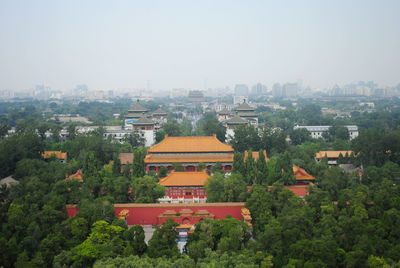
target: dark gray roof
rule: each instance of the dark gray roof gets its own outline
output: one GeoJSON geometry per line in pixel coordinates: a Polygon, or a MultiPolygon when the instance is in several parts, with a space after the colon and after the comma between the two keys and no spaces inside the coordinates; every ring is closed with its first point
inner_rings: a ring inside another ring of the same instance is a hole
{"type": "Polygon", "coordinates": [[[0,180],[0,185],[6,184],[8,188],[9,187],[17,184],[20,183],[12,177],[13,176],[9,176],[0,180]]]}
{"type": "Polygon", "coordinates": [[[154,124],[153,121],[147,118],[142,116],[141,118],[140,118],[136,121],[131,124],[133,125],[152,125],[154,124]]]}
{"type": "Polygon", "coordinates": [[[166,115],[167,113],[160,108],[157,109],[157,110],[153,112],[153,115],[166,115]]]}
{"type": "Polygon", "coordinates": [[[145,112],[149,111],[138,102],[135,103],[135,104],[131,106],[131,108],[127,111],[132,112],[145,112]]]}
{"type": "Polygon", "coordinates": [[[218,114],[224,115],[228,115],[232,113],[231,112],[225,108],[224,109],[218,112],[218,114]]]}
{"type": "Polygon", "coordinates": [[[247,112],[238,112],[238,115],[241,117],[257,117],[257,114],[251,111],[247,112]]]}
{"type": "Polygon", "coordinates": [[[236,108],[236,111],[252,111],[256,110],[247,103],[245,101],[244,103],[240,105],[240,106],[236,108]]]}
{"type": "Polygon", "coordinates": [[[242,118],[237,115],[235,115],[235,116],[226,121],[226,123],[231,125],[234,124],[248,124],[248,121],[242,118]]]}

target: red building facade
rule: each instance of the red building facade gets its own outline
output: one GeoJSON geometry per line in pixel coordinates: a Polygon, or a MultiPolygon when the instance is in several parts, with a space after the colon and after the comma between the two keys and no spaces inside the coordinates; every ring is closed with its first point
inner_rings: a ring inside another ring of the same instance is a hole
{"type": "Polygon", "coordinates": [[[154,170],[158,173],[160,167],[164,166],[171,172],[174,164],[178,164],[182,165],[185,171],[197,171],[198,163],[204,163],[208,170],[218,162],[221,163],[222,169],[225,171],[231,171],[233,163],[233,153],[234,151],[232,147],[219,141],[216,137],[216,135],[212,136],[169,137],[166,135],[164,139],[159,143],[150,147],[144,160],[146,168],[146,171],[154,170]]]}
{"type": "Polygon", "coordinates": [[[167,177],[160,179],[159,184],[164,186],[166,189],[166,193],[164,198],[159,199],[160,202],[164,203],[195,202],[206,202],[206,198],[207,194],[204,188],[204,185],[210,176],[204,172],[171,172],[167,177]]]}
{"type": "MultiPolygon", "coordinates": [[[[118,217],[125,219],[128,225],[160,225],[167,220],[171,219],[180,224],[194,224],[205,219],[222,219],[229,215],[237,220],[249,221],[248,215],[242,213],[245,203],[239,202],[237,203],[206,203],[202,204],[198,203],[160,204],[114,204],[115,214],[118,217]]],[[[67,205],[68,217],[74,217],[78,212],[76,205],[67,205]]]]}

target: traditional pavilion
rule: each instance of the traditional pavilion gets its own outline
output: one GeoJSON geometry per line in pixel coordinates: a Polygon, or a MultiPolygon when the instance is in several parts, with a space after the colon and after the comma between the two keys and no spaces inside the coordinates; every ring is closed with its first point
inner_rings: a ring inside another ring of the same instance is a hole
{"type": "Polygon", "coordinates": [[[352,151],[318,151],[315,156],[315,160],[318,162],[320,162],[326,157],[328,161],[328,165],[336,165],[338,164],[338,160],[341,154],[343,158],[348,158],[352,156],[350,155],[354,155],[354,152],[352,151]]]}
{"type": "Polygon", "coordinates": [[[173,171],[173,165],[176,164],[182,165],[185,171],[197,171],[197,167],[200,163],[204,163],[209,170],[210,168],[218,162],[221,163],[222,169],[225,171],[231,171],[233,164],[233,155],[234,151],[232,147],[219,141],[215,135],[211,136],[200,136],[178,137],[169,137],[167,134],[161,142],[150,147],[144,160],[146,168],[146,171],[154,170],[158,173],[160,167],[165,166],[169,171],[173,171]]]}
{"type": "Polygon", "coordinates": [[[235,130],[237,127],[241,126],[245,126],[249,124],[250,123],[246,120],[237,115],[234,116],[226,121],[225,120],[226,131],[226,135],[225,137],[227,142],[234,138],[235,130]]]}
{"type": "Polygon", "coordinates": [[[295,165],[293,165],[293,171],[297,184],[307,184],[312,183],[315,181],[315,177],[314,177],[306,172],[303,168],[301,168],[295,165]]]}
{"type": "Polygon", "coordinates": [[[255,109],[248,104],[247,102],[243,102],[240,106],[235,109],[239,117],[240,117],[246,120],[251,124],[256,125],[258,125],[258,117],[256,113],[255,114],[255,109]]]}
{"type": "Polygon", "coordinates": [[[67,163],[67,154],[66,152],[58,151],[45,151],[42,153],[42,157],[47,160],[51,158],[52,157],[54,157],[58,159],[60,163],[67,163]]]}
{"type": "Polygon", "coordinates": [[[143,115],[139,119],[133,122],[132,123],[132,130],[138,132],[138,133],[145,141],[145,146],[148,147],[154,144],[155,140],[154,122],[151,120],[147,118],[143,115]]]}
{"type": "Polygon", "coordinates": [[[222,122],[231,118],[232,116],[230,111],[225,108],[223,109],[217,113],[218,117],[218,119],[221,123],[222,122]]]}
{"type": "Polygon", "coordinates": [[[125,128],[132,128],[132,123],[133,123],[138,120],[143,116],[146,116],[148,112],[148,110],[139,103],[139,100],[138,100],[135,105],[134,105],[128,110],[128,114],[125,117],[125,128]]]}
{"type": "Polygon", "coordinates": [[[76,173],[73,174],[68,176],[69,175],[66,175],[66,179],[64,179],[64,181],[71,180],[75,179],[82,183],[83,182],[83,178],[82,171],[81,169],[78,169],[76,173]]]}
{"type": "Polygon", "coordinates": [[[165,197],[159,199],[159,203],[191,203],[195,202],[200,203],[205,203],[207,194],[204,188],[206,182],[210,176],[205,172],[172,172],[166,177],[160,179],[159,184],[164,186],[166,190],[165,197]]]}

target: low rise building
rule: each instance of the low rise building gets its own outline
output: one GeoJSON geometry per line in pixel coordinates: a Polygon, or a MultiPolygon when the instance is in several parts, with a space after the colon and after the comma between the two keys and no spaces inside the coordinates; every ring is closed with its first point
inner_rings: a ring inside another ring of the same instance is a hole
{"type": "Polygon", "coordinates": [[[333,165],[337,165],[339,164],[338,161],[340,157],[341,154],[344,159],[348,158],[355,155],[353,151],[318,151],[315,156],[315,160],[318,162],[320,162],[325,158],[327,159],[328,163],[328,165],[332,166],[333,165]]]}
{"type": "Polygon", "coordinates": [[[155,140],[154,122],[146,117],[142,116],[137,120],[131,123],[132,127],[132,130],[138,132],[140,136],[144,139],[145,144],[146,148],[154,144],[155,140]]]}
{"type": "MultiPolygon", "coordinates": [[[[308,130],[311,134],[311,137],[316,139],[321,138],[323,138],[323,133],[328,131],[331,126],[294,126],[294,129],[299,129],[303,128],[308,130]]],[[[347,125],[343,127],[345,127],[348,129],[349,133],[350,140],[354,139],[354,138],[358,137],[359,133],[358,128],[356,125],[347,125]]]]}
{"type": "Polygon", "coordinates": [[[45,151],[42,153],[42,157],[47,160],[53,157],[57,158],[58,159],[60,163],[67,163],[67,154],[66,152],[58,151],[45,151]]]}
{"type": "Polygon", "coordinates": [[[172,172],[166,177],[160,179],[159,184],[164,186],[166,189],[166,193],[164,197],[159,199],[159,203],[205,203],[207,194],[204,188],[206,182],[210,176],[205,172],[172,172]]]}

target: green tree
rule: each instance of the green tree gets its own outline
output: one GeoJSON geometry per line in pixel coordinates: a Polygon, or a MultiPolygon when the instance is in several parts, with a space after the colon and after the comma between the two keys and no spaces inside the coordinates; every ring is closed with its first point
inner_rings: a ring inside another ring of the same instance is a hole
{"type": "Polygon", "coordinates": [[[258,132],[258,129],[253,126],[249,126],[245,125],[247,126],[240,126],[236,128],[235,129],[235,134],[233,138],[234,139],[231,139],[230,143],[235,150],[236,151],[243,152],[250,149],[253,150],[257,150],[257,151],[262,148],[262,144],[261,139],[258,132]]]}
{"type": "Polygon", "coordinates": [[[8,132],[11,128],[10,126],[4,123],[3,122],[0,126],[0,139],[4,137],[8,134],[8,132]]]}
{"type": "Polygon", "coordinates": [[[246,159],[246,174],[245,179],[248,185],[250,185],[254,184],[256,177],[257,173],[256,164],[252,155],[252,151],[250,149],[248,152],[248,155],[246,159]]]}
{"type": "Polygon", "coordinates": [[[310,141],[311,141],[311,134],[307,129],[303,128],[299,128],[293,130],[289,133],[292,145],[299,145],[305,142],[310,141]]]}
{"type": "Polygon", "coordinates": [[[134,154],[133,164],[132,168],[133,170],[132,172],[134,177],[143,177],[145,174],[145,167],[144,160],[146,153],[145,148],[141,147],[137,148],[136,147],[134,154]]]}
{"type": "Polygon", "coordinates": [[[74,123],[70,123],[72,124],[69,124],[67,128],[68,134],[68,139],[73,140],[76,138],[77,134],[76,128],[76,124],[74,123]]]}
{"type": "Polygon", "coordinates": [[[164,256],[168,258],[177,257],[179,253],[176,241],[177,232],[175,228],[179,225],[170,219],[165,222],[154,232],[152,237],[149,241],[148,250],[148,255],[153,258],[160,257],[164,256]]]}
{"type": "Polygon", "coordinates": [[[180,132],[182,136],[191,136],[192,130],[192,125],[191,121],[187,118],[184,118],[181,124],[180,125],[180,132]]]}
{"type": "Polygon", "coordinates": [[[268,171],[267,162],[265,158],[264,152],[261,149],[259,152],[259,157],[256,163],[257,175],[256,183],[258,184],[267,185],[268,181],[268,171]]]}
{"type": "Polygon", "coordinates": [[[243,154],[240,152],[235,152],[234,155],[233,168],[233,172],[235,172],[240,174],[243,176],[247,175],[246,174],[246,165],[244,161],[243,154]]]}
{"type": "Polygon", "coordinates": [[[168,122],[163,124],[161,127],[166,134],[171,137],[177,136],[181,136],[181,129],[179,124],[174,120],[172,121],[168,121],[168,122]]]}
{"type": "Polygon", "coordinates": [[[165,194],[165,190],[163,186],[157,183],[157,180],[153,177],[149,176],[145,176],[141,178],[134,178],[134,179],[132,187],[132,194],[135,198],[135,202],[138,203],[156,203],[158,198],[162,198],[165,194]]]}
{"type": "Polygon", "coordinates": [[[91,265],[98,259],[102,257],[115,257],[122,253],[124,246],[122,237],[124,230],[122,227],[116,226],[111,225],[105,221],[98,221],[94,223],[89,236],[83,243],[73,248],[72,251],[73,254],[71,259],[76,263],[84,266],[91,265]]]}
{"type": "Polygon", "coordinates": [[[222,124],[217,118],[215,113],[206,113],[203,117],[203,118],[198,121],[198,127],[196,130],[196,135],[207,136],[211,136],[215,134],[218,139],[222,142],[224,142],[225,141],[226,129],[222,124]]]}
{"type": "Polygon", "coordinates": [[[168,170],[165,166],[161,166],[159,170],[158,176],[161,178],[166,177],[168,172],[168,170]]]}
{"type": "Polygon", "coordinates": [[[205,188],[207,192],[207,202],[241,202],[245,200],[247,196],[247,189],[246,184],[241,175],[236,173],[232,173],[229,177],[225,177],[222,173],[216,173],[208,179],[205,185],[205,188]]]}
{"type": "Polygon", "coordinates": [[[133,148],[135,148],[140,147],[145,145],[145,139],[137,132],[139,131],[134,131],[133,133],[128,136],[127,135],[124,139],[124,141],[129,143],[132,147],[133,148]]]}
{"type": "Polygon", "coordinates": [[[119,158],[118,154],[115,153],[114,156],[113,160],[112,173],[114,177],[117,177],[121,175],[121,162],[119,158]]]}
{"type": "Polygon", "coordinates": [[[40,139],[36,133],[32,131],[22,134],[16,134],[6,139],[0,139],[0,166],[2,167],[0,170],[0,177],[6,177],[12,174],[16,167],[17,162],[25,158],[36,159],[42,158],[41,157],[40,153],[44,151],[44,142],[40,139]]]}
{"type": "Polygon", "coordinates": [[[138,225],[135,225],[130,228],[126,230],[125,229],[124,236],[125,240],[128,241],[128,245],[126,249],[125,250],[126,253],[137,255],[143,255],[147,249],[147,246],[144,240],[145,240],[145,234],[142,226],[138,225]]]}

